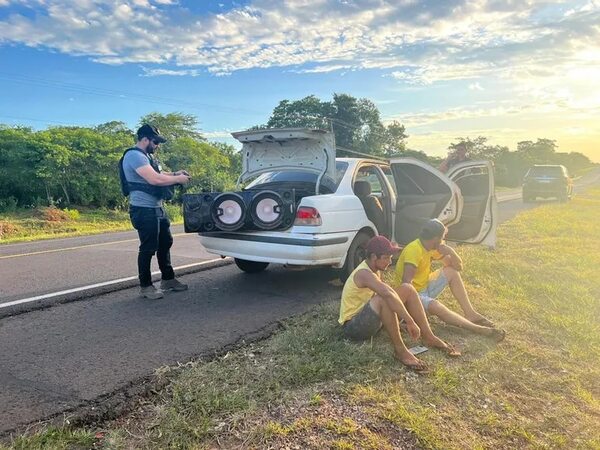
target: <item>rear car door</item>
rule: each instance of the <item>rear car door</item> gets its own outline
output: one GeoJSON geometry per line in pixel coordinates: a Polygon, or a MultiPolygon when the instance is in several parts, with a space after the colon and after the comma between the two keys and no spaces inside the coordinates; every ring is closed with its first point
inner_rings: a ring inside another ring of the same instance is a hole
{"type": "Polygon", "coordinates": [[[448,226],[454,224],[460,218],[462,207],[462,200],[459,188],[447,177],[439,171],[428,164],[413,158],[394,158],[389,161],[396,188],[396,202],[394,232],[395,241],[402,245],[406,244],[417,238],[423,224],[433,218],[437,218],[448,226]]]}
{"type": "Polygon", "coordinates": [[[495,193],[493,165],[489,161],[470,161],[454,166],[447,175],[460,189],[463,202],[462,211],[458,222],[449,227],[447,239],[451,241],[475,244],[484,244],[494,248],[496,239],[496,230],[498,222],[497,204],[495,193]]]}

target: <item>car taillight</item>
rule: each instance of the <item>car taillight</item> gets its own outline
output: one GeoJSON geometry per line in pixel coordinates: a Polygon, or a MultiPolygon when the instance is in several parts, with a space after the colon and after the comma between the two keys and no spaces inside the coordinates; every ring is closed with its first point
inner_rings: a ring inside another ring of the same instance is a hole
{"type": "Polygon", "coordinates": [[[299,226],[318,226],[322,225],[322,221],[319,213],[316,208],[302,206],[297,209],[294,225],[299,226]]]}

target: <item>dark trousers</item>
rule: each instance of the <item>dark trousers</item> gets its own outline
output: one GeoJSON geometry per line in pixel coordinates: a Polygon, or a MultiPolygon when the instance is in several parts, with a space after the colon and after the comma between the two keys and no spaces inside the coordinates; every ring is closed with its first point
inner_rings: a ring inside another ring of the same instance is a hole
{"type": "Polygon", "coordinates": [[[138,232],[140,243],[138,257],[138,269],[139,279],[141,287],[149,286],[152,284],[151,273],[151,262],[152,256],[156,253],[163,280],[169,280],[174,278],[174,273],[170,259],[170,249],[173,243],[173,238],[170,229],[170,222],[163,207],[154,208],[130,206],[130,218],[133,226],[138,232]]]}

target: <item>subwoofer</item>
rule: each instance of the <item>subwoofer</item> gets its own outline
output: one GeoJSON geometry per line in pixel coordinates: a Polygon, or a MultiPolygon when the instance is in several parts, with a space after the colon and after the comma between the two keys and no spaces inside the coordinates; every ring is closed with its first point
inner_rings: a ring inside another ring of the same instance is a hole
{"type": "Polygon", "coordinates": [[[244,197],[238,193],[224,193],[215,197],[210,209],[211,213],[211,217],[216,227],[224,231],[234,231],[243,227],[246,219],[246,203],[244,197]]]}
{"type": "Polygon", "coordinates": [[[264,230],[271,230],[289,227],[293,221],[293,212],[294,194],[292,190],[279,191],[281,192],[271,191],[258,191],[252,198],[249,209],[252,223],[256,228],[264,230]]]}
{"type": "Polygon", "coordinates": [[[183,195],[184,232],[234,231],[249,230],[264,230],[287,229],[293,224],[295,216],[295,191],[291,189],[263,190],[256,189],[236,192],[188,194],[183,195]]]}
{"type": "Polygon", "coordinates": [[[221,194],[219,193],[200,193],[196,194],[183,194],[183,205],[184,231],[187,233],[196,232],[215,231],[216,229],[215,224],[211,216],[211,208],[214,198],[221,194]]]}

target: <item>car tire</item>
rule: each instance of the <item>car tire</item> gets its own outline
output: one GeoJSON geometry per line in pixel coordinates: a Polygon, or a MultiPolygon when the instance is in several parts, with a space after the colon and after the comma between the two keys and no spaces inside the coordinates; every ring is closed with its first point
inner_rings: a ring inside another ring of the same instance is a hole
{"type": "Polygon", "coordinates": [[[535,201],[535,197],[533,197],[530,195],[523,193],[522,198],[524,203],[531,203],[535,201]]]}
{"type": "Polygon", "coordinates": [[[236,258],[234,258],[235,262],[239,269],[245,272],[250,274],[257,273],[264,271],[268,267],[269,263],[267,262],[262,262],[252,261],[236,258]]]}
{"type": "Polygon", "coordinates": [[[366,257],[366,245],[372,236],[365,232],[359,232],[355,237],[350,246],[347,254],[345,264],[339,273],[339,277],[342,282],[345,282],[350,275],[354,270],[366,257]]]}

